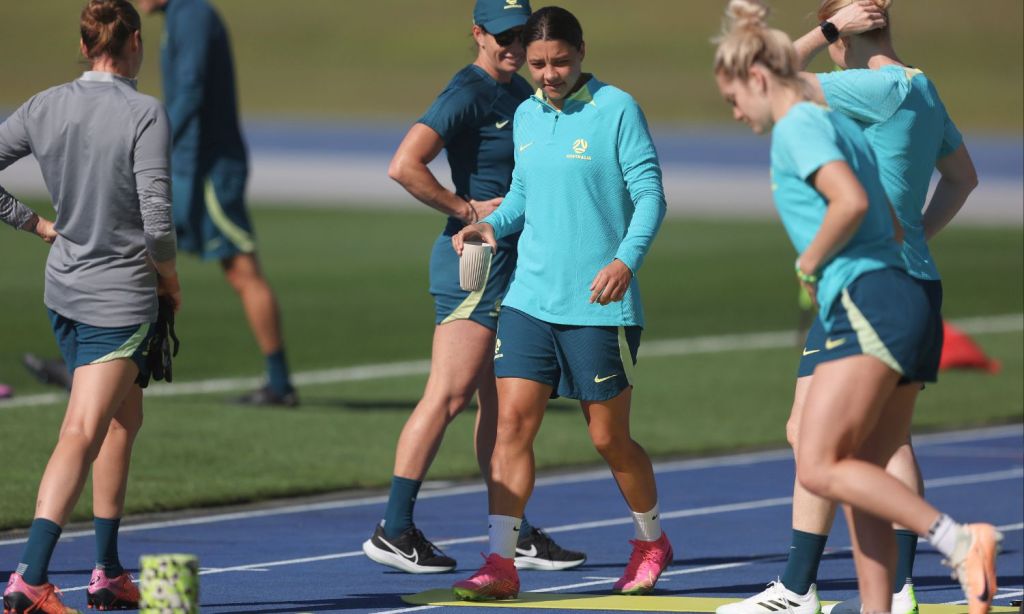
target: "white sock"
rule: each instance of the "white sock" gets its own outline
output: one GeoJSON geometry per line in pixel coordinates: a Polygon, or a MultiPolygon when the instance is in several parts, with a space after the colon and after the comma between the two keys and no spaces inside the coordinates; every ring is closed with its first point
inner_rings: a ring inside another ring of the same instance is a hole
{"type": "Polygon", "coordinates": [[[635,531],[635,539],[641,541],[646,541],[650,542],[658,540],[662,534],[660,523],[660,513],[658,503],[651,510],[645,513],[631,512],[634,521],[635,531]]]}
{"type": "Polygon", "coordinates": [[[946,514],[941,514],[929,529],[928,541],[934,547],[949,560],[954,560],[953,557],[957,545],[960,526],[956,523],[946,514]]]}
{"type": "Polygon", "coordinates": [[[522,519],[520,518],[502,515],[488,515],[490,552],[505,558],[514,558],[522,519]]]}

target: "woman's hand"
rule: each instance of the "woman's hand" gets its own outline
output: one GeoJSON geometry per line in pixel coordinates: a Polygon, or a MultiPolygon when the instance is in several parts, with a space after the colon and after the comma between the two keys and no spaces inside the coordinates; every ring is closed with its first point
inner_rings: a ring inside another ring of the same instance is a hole
{"type": "Polygon", "coordinates": [[[592,282],[589,288],[592,292],[589,302],[604,305],[622,300],[631,283],[632,277],[632,271],[620,260],[616,259],[599,271],[592,282]]]}
{"type": "Polygon", "coordinates": [[[157,292],[159,297],[167,298],[172,302],[174,312],[179,312],[182,300],[180,283],[177,273],[169,276],[158,275],[158,285],[157,292]]]}
{"type": "Polygon", "coordinates": [[[35,234],[47,244],[52,244],[59,235],[54,229],[54,222],[51,221],[38,215],[34,215],[26,224],[20,228],[27,230],[35,234]]]}
{"type": "Polygon", "coordinates": [[[497,197],[492,199],[481,201],[470,199],[468,203],[475,217],[471,219],[465,219],[464,221],[469,224],[474,224],[485,218],[496,210],[500,205],[504,197],[497,197]]]}
{"type": "Polygon", "coordinates": [[[494,234],[493,227],[487,223],[477,223],[466,226],[452,237],[452,244],[456,253],[461,256],[466,241],[481,241],[491,246],[492,253],[496,253],[498,248],[494,234]]]}
{"type": "Polygon", "coordinates": [[[844,7],[834,14],[828,21],[832,22],[842,36],[854,35],[887,26],[884,11],[872,0],[859,0],[844,7]]]}

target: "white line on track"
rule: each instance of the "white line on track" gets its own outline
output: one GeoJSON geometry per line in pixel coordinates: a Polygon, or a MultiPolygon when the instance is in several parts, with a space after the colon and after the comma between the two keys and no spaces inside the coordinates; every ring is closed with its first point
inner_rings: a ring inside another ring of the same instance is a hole
{"type": "MultiPolygon", "coordinates": [[[[708,506],[662,513],[662,519],[667,520],[710,515],[790,505],[792,497],[776,497],[731,504],[708,506]]],[[[208,568],[200,570],[200,575],[213,575],[231,572],[265,571],[272,568],[365,556],[360,550],[218,568],[208,568]]],[[[1015,469],[947,477],[925,481],[926,489],[1000,481],[1024,477],[1024,467],[1015,469]]],[[[611,526],[632,524],[632,518],[618,518],[556,526],[544,529],[549,533],[578,531],[611,526]]],[[[688,574],[751,565],[764,559],[752,561],[729,563],[666,572],[666,576],[688,574]]],[[[437,541],[437,546],[487,542],[487,534],[437,541]]],[[[614,582],[614,580],[600,580],[585,583],[539,589],[538,592],[565,590],[614,582]]],[[[84,590],[88,585],[63,589],[65,593],[84,590]]],[[[1017,527],[1024,527],[1023,523],[999,528],[1004,531],[1013,530],[1017,527]]]]}
{"type": "MultiPolygon", "coordinates": [[[[765,557],[752,560],[718,564],[667,571],[660,577],[665,578],[674,576],[687,575],[748,566],[773,560],[784,560],[785,556],[781,554],[777,557],[765,557]]],[[[534,589],[529,592],[541,593],[563,591],[610,584],[615,582],[618,578],[601,578],[578,583],[534,589]]],[[[375,612],[375,614],[395,614],[433,609],[441,607],[427,605],[381,611],[375,612]]],[[[999,526],[998,530],[1005,532],[1024,529],[1024,523],[1020,524],[999,526]]],[[[1020,595],[1020,590],[1005,594],[998,594],[997,599],[1010,598],[1020,595]]],[[[850,550],[848,546],[837,551],[850,550]]],[[[961,604],[966,602],[963,600],[952,603],[961,604]]],[[[961,476],[965,478],[970,476],[961,476]]]]}
{"type": "MultiPolygon", "coordinates": [[[[651,358],[720,353],[745,350],[778,349],[794,346],[794,330],[706,336],[650,341],[642,345],[641,358],[651,358]]],[[[307,386],[371,380],[396,377],[424,375],[429,372],[430,360],[417,360],[400,362],[372,364],[350,367],[293,373],[293,383],[299,386],[307,386]]],[[[171,384],[154,383],[145,393],[150,397],[181,396],[199,394],[236,392],[250,389],[262,385],[262,379],[257,377],[222,378],[171,384]]],[[[955,320],[952,322],[969,334],[1018,332],[1024,330],[1024,314],[1017,313],[955,320]]],[[[0,409],[6,409],[60,403],[68,397],[65,393],[43,393],[0,401],[0,409]]]]}
{"type": "MultiPolygon", "coordinates": [[[[374,496],[215,514],[169,520],[122,525],[119,530],[121,534],[142,531],[225,522],[257,518],[385,504],[387,495],[374,496]]],[[[789,461],[793,456],[789,450],[769,451],[654,463],[655,473],[661,474],[717,468],[758,464],[775,461],[789,461]]],[[[1024,436],[1024,425],[1010,425],[914,436],[915,449],[925,449],[934,446],[964,442],[977,442],[1016,436],[1024,436]]],[[[543,477],[536,479],[536,488],[611,479],[608,469],[593,470],[543,477]]],[[[439,498],[485,492],[487,487],[483,483],[461,485],[430,490],[428,481],[416,499],[439,498]]],[[[62,538],[69,539],[94,535],[93,529],[63,532],[62,538]]],[[[0,540],[0,546],[25,543],[26,537],[0,540]]],[[[560,530],[555,527],[546,530],[560,530]]]]}

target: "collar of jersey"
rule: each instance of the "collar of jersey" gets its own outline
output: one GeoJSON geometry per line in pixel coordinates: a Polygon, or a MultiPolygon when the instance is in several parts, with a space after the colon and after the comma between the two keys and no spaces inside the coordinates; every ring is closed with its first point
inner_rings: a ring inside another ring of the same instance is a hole
{"type": "MultiPolygon", "coordinates": [[[[592,87],[599,84],[595,76],[591,75],[588,81],[578,90],[568,97],[563,105],[563,109],[570,103],[577,102],[582,105],[588,104],[595,107],[597,106],[593,99],[592,87]]],[[[543,92],[542,88],[538,88],[534,93],[533,98],[542,104],[557,112],[562,112],[552,105],[543,92]]]]}
{"type": "Polygon", "coordinates": [[[117,75],[113,73],[100,71],[84,71],[79,80],[93,82],[109,82],[120,81],[130,86],[135,90],[137,87],[137,80],[131,79],[117,75]]]}

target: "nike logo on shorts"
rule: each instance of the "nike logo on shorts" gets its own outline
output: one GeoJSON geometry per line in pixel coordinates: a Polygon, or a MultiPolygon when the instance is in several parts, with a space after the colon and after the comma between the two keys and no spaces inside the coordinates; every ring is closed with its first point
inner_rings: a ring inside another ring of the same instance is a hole
{"type": "Polygon", "coordinates": [[[846,342],[846,338],[841,338],[836,340],[831,339],[827,339],[825,345],[825,350],[831,350],[841,346],[846,342]]]}
{"type": "Polygon", "coordinates": [[[603,378],[598,375],[595,375],[594,380],[595,383],[601,383],[610,379],[617,377],[618,374],[614,374],[609,376],[603,377],[603,378]]]}
{"type": "Polygon", "coordinates": [[[499,121],[495,123],[496,128],[500,130],[501,129],[505,127],[509,122],[509,120],[505,120],[503,121],[499,121]]]}

